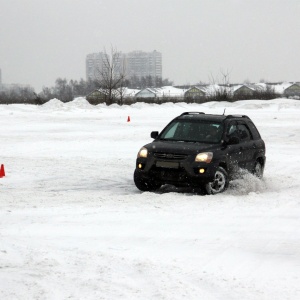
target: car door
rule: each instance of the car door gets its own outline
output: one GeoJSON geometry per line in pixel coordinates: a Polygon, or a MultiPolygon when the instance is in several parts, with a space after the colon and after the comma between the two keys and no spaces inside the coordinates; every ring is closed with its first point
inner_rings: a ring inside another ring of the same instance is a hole
{"type": "MultiPolygon", "coordinates": [[[[240,149],[241,148],[240,144],[235,144],[231,145],[227,145],[228,168],[231,173],[232,172],[236,172],[241,167],[242,159],[243,161],[242,153],[240,149]]],[[[238,129],[238,125],[236,121],[232,121],[228,124],[226,132],[226,139],[229,140],[232,136],[240,138],[239,137],[238,129]]]]}
{"type": "Polygon", "coordinates": [[[250,171],[253,169],[255,150],[256,152],[255,142],[253,138],[252,134],[246,123],[242,121],[238,121],[238,131],[240,140],[240,144],[241,158],[240,167],[246,169],[250,171]]]}

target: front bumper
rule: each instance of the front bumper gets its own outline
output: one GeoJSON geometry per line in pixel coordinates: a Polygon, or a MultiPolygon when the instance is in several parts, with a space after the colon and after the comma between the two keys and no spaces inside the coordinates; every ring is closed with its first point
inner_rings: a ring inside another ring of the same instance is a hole
{"type": "Polygon", "coordinates": [[[218,167],[218,163],[212,161],[211,163],[195,162],[194,160],[194,156],[188,157],[183,160],[166,160],[158,159],[152,156],[146,158],[137,158],[136,163],[136,175],[145,180],[153,180],[161,182],[163,184],[172,184],[178,186],[194,186],[196,187],[209,182],[213,181],[215,173],[218,167]],[[200,169],[204,170],[204,172],[200,174],[200,169]]]}

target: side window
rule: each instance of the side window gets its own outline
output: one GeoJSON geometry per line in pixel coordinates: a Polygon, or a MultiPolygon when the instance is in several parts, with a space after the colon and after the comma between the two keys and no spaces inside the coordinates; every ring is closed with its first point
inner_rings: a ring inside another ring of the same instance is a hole
{"type": "Polygon", "coordinates": [[[238,132],[237,124],[236,123],[232,123],[230,124],[229,125],[227,130],[227,134],[228,138],[233,137],[231,136],[239,137],[238,132]]]}
{"type": "Polygon", "coordinates": [[[257,129],[253,123],[249,121],[248,120],[247,124],[249,127],[249,128],[251,131],[253,138],[256,140],[261,138],[259,133],[257,129]]]}
{"type": "Polygon", "coordinates": [[[238,127],[239,136],[241,141],[248,141],[252,139],[252,136],[249,129],[243,124],[239,124],[238,127]]]}
{"type": "Polygon", "coordinates": [[[164,136],[164,138],[168,139],[169,137],[169,139],[174,137],[175,132],[178,127],[178,123],[175,123],[166,133],[164,136]]]}

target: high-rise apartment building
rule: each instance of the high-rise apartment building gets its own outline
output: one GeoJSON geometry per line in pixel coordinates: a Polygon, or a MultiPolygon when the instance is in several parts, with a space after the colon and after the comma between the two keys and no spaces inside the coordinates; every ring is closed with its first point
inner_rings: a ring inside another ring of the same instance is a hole
{"type": "Polygon", "coordinates": [[[130,79],[130,77],[135,76],[139,78],[150,76],[153,78],[162,78],[162,56],[160,52],[156,51],[151,52],[137,51],[132,51],[134,52],[127,53],[126,56],[127,63],[126,66],[127,75],[130,79]]]}
{"type": "MultiPolygon", "coordinates": [[[[120,52],[116,53],[116,57],[114,58],[115,66],[116,67],[115,72],[125,72],[128,79],[134,76],[140,79],[143,77],[151,76],[153,78],[162,78],[162,54],[157,51],[150,52],[138,51],[134,51],[124,54],[120,52]]],[[[101,52],[97,53],[88,54],[86,58],[86,78],[93,80],[97,78],[97,73],[99,76],[99,71],[103,72],[107,64],[105,62],[111,59],[106,53],[101,52]]]]}
{"type": "Polygon", "coordinates": [[[105,61],[109,60],[109,58],[107,54],[102,52],[98,52],[100,53],[96,53],[88,54],[86,58],[86,76],[87,80],[89,79],[93,80],[97,79],[98,76],[99,78],[99,72],[102,71],[105,65],[105,61]]]}

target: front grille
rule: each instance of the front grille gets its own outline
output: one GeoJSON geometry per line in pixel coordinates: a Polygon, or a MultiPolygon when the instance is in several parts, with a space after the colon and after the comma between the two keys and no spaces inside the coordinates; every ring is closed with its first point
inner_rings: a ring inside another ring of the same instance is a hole
{"type": "Polygon", "coordinates": [[[163,153],[155,152],[154,155],[154,157],[161,159],[174,160],[183,160],[188,156],[185,154],[181,154],[167,153],[163,153]]]}

